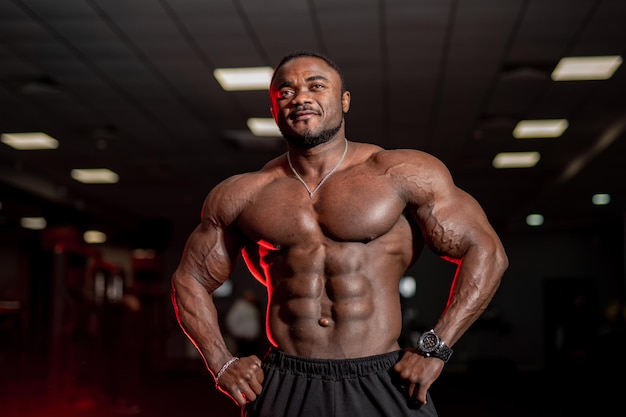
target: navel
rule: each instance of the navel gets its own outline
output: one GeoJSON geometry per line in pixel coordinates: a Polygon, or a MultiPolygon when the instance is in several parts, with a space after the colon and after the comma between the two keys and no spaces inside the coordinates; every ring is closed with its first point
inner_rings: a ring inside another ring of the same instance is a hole
{"type": "Polygon", "coordinates": [[[324,317],[318,320],[318,324],[322,327],[328,327],[330,324],[330,320],[328,318],[324,317]]]}

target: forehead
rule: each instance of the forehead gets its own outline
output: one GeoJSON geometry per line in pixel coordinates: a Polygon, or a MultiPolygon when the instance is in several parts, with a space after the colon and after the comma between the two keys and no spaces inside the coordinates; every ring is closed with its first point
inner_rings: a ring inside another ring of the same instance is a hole
{"type": "Polygon", "coordinates": [[[290,84],[299,81],[305,81],[309,79],[320,79],[320,77],[334,83],[340,84],[340,78],[337,72],[321,58],[313,57],[298,57],[287,62],[277,70],[271,88],[278,88],[286,83],[290,84]]]}

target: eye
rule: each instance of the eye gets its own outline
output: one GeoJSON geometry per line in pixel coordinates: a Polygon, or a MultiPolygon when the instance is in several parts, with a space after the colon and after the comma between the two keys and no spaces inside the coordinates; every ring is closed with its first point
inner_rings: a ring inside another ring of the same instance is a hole
{"type": "Polygon", "coordinates": [[[325,88],[325,85],[320,83],[316,83],[311,86],[312,91],[313,90],[320,90],[325,88]]]}
{"type": "Polygon", "coordinates": [[[277,96],[279,99],[284,98],[286,98],[293,95],[294,93],[295,92],[291,89],[283,89],[279,91],[278,90],[277,96]]]}

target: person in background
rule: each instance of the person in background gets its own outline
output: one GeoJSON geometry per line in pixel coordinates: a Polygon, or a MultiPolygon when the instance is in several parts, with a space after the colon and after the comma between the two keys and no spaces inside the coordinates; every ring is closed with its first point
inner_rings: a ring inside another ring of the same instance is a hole
{"type": "Polygon", "coordinates": [[[446,166],[432,155],[413,149],[387,150],[373,144],[348,140],[345,135],[345,115],[350,107],[350,95],[339,67],[325,55],[310,51],[297,51],[283,58],[275,69],[269,90],[272,114],[286,141],[287,152],[266,163],[259,171],[239,174],[224,180],[209,192],[203,205],[200,223],[189,237],[172,280],[172,301],[180,326],[200,352],[219,389],[241,406],[243,416],[437,416],[429,391],[452,354],[453,346],[489,305],[509,264],[502,244],[477,200],[456,186],[446,166]],[[255,355],[238,358],[226,348],[211,294],[228,279],[240,253],[254,277],[268,288],[266,327],[271,349],[262,359],[255,355]],[[425,244],[442,257],[458,264],[447,302],[431,330],[423,333],[417,346],[402,349],[397,341],[403,327],[398,284],[405,272],[418,258],[425,244]]]}
{"type": "Polygon", "coordinates": [[[262,335],[262,314],[257,297],[253,290],[247,289],[242,296],[236,299],[228,311],[224,323],[230,336],[234,338],[236,355],[247,356],[254,354],[260,354],[263,346],[262,335]]]}

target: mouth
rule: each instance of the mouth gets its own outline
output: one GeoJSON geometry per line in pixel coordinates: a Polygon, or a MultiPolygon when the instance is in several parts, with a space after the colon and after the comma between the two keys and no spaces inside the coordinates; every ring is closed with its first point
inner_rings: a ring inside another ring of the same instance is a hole
{"type": "Polygon", "coordinates": [[[299,110],[292,112],[289,116],[290,120],[296,121],[307,120],[315,116],[321,115],[320,114],[320,113],[311,109],[299,109],[299,110]]]}

